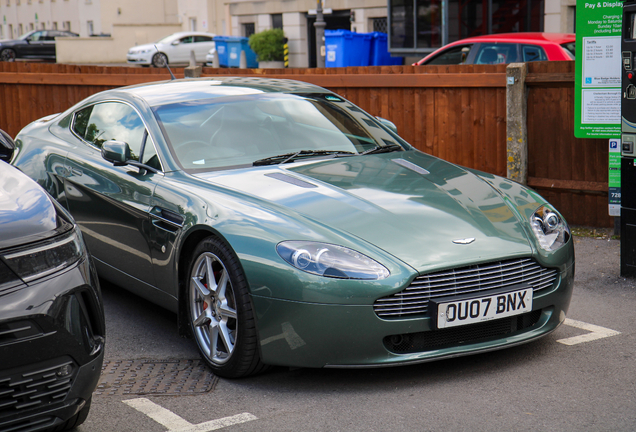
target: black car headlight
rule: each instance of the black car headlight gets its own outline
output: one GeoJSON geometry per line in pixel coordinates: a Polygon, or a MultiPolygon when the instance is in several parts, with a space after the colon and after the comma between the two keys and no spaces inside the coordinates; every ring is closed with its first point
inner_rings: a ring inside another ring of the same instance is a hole
{"type": "Polygon", "coordinates": [[[530,223],[534,234],[538,241],[540,247],[547,251],[554,251],[566,244],[570,237],[570,230],[564,219],[553,209],[549,206],[545,205],[537,209],[531,218],[530,223]]]}
{"type": "Polygon", "coordinates": [[[385,267],[374,260],[354,250],[341,246],[323,243],[306,241],[286,241],[277,244],[277,252],[284,260],[296,268],[309,273],[321,276],[336,278],[351,279],[378,280],[388,277],[390,273],[385,267]]]}
{"type": "Polygon", "coordinates": [[[72,229],[60,235],[51,238],[45,241],[35,243],[8,250],[2,251],[2,258],[9,268],[26,283],[49,275],[70,266],[82,258],[85,252],[81,236],[74,226],[72,229]]]}

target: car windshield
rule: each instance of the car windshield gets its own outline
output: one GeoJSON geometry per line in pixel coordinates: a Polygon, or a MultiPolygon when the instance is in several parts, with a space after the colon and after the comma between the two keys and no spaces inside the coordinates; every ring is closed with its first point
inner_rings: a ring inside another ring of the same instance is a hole
{"type": "Polygon", "coordinates": [[[155,107],[154,112],[162,127],[173,154],[184,169],[215,169],[276,163],[285,163],[307,157],[330,157],[364,153],[381,146],[389,146],[404,143],[398,136],[382,125],[378,121],[350,103],[333,95],[252,94],[196,101],[173,103],[155,107]]]}
{"type": "Polygon", "coordinates": [[[174,35],[171,35],[164,37],[156,41],[155,44],[167,44],[171,43],[174,38],[174,35]]]}

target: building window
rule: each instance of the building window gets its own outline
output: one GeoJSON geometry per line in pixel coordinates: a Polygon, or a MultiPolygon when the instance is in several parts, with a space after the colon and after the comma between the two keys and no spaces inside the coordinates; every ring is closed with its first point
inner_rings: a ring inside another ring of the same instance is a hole
{"type": "Polygon", "coordinates": [[[69,21],[65,21],[63,24],[63,29],[70,32],[71,30],[71,22],[69,21]]]}
{"type": "Polygon", "coordinates": [[[543,31],[544,8],[544,0],[528,0],[523,2],[507,0],[388,0],[389,12],[389,27],[390,51],[397,53],[423,53],[430,52],[444,44],[468,37],[487,34],[511,32],[543,31]]]}
{"type": "Polygon", "coordinates": [[[21,24],[19,24],[18,27],[18,36],[20,36],[24,33],[23,29],[23,25],[21,24]]]}
{"type": "Polygon", "coordinates": [[[53,22],[53,28],[54,30],[58,30],[58,24],[57,22],[53,22]]]}
{"type": "Polygon", "coordinates": [[[34,29],[34,25],[35,24],[31,23],[29,25],[29,31],[33,31],[34,29]]]}
{"type": "Polygon", "coordinates": [[[387,19],[388,18],[385,17],[381,18],[376,18],[372,19],[373,28],[373,32],[388,33],[388,28],[387,19]]]}
{"type": "Polygon", "coordinates": [[[0,39],[3,39],[4,37],[4,29],[3,25],[0,24],[0,39]]]}
{"type": "Polygon", "coordinates": [[[277,29],[283,29],[283,19],[282,14],[272,14],[271,17],[272,24],[272,28],[277,29]]]}
{"type": "Polygon", "coordinates": [[[189,21],[190,31],[197,31],[197,19],[195,18],[189,18],[189,21]]]}
{"type": "Polygon", "coordinates": [[[92,36],[94,33],[94,25],[92,20],[88,20],[90,21],[87,21],[87,31],[89,36],[92,36]]]}
{"type": "Polygon", "coordinates": [[[41,24],[41,30],[45,30],[46,29],[46,25],[43,21],[41,24]]]}
{"type": "Polygon", "coordinates": [[[246,23],[242,24],[243,31],[243,35],[244,37],[248,37],[255,33],[255,23],[246,23]]]}
{"type": "Polygon", "coordinates": [[[13,38],[14,37],[13,32],[14,31],[13,26],[14,25],[10,24],[8,26],[8,36],[9,38],[13,38]]]}

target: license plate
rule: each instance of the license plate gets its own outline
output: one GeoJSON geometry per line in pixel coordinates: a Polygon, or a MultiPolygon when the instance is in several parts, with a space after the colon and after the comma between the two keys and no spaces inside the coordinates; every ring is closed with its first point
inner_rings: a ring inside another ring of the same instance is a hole
{"type": "Polygon", "coordinates": [[[469,299],[446,302],[438,304],[437,315],[437,329],[466,325],[522,314],[532,310],[532,298],[533,292],[532,288],[527,288],[521,290],[489,296],[469,299]]]}

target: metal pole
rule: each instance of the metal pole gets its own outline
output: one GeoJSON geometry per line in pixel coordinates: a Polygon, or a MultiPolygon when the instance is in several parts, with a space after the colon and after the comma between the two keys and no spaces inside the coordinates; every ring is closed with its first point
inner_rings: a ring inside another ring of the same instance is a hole
{"type": "Polygon", "coordinates": [[[316,45],[316,66],[319,68],[325,68],[325,58],[324,31],[326,24],[323,17],[322,0],[317,0],[316,20],[314,24],[315,29],[316,45]]]}

